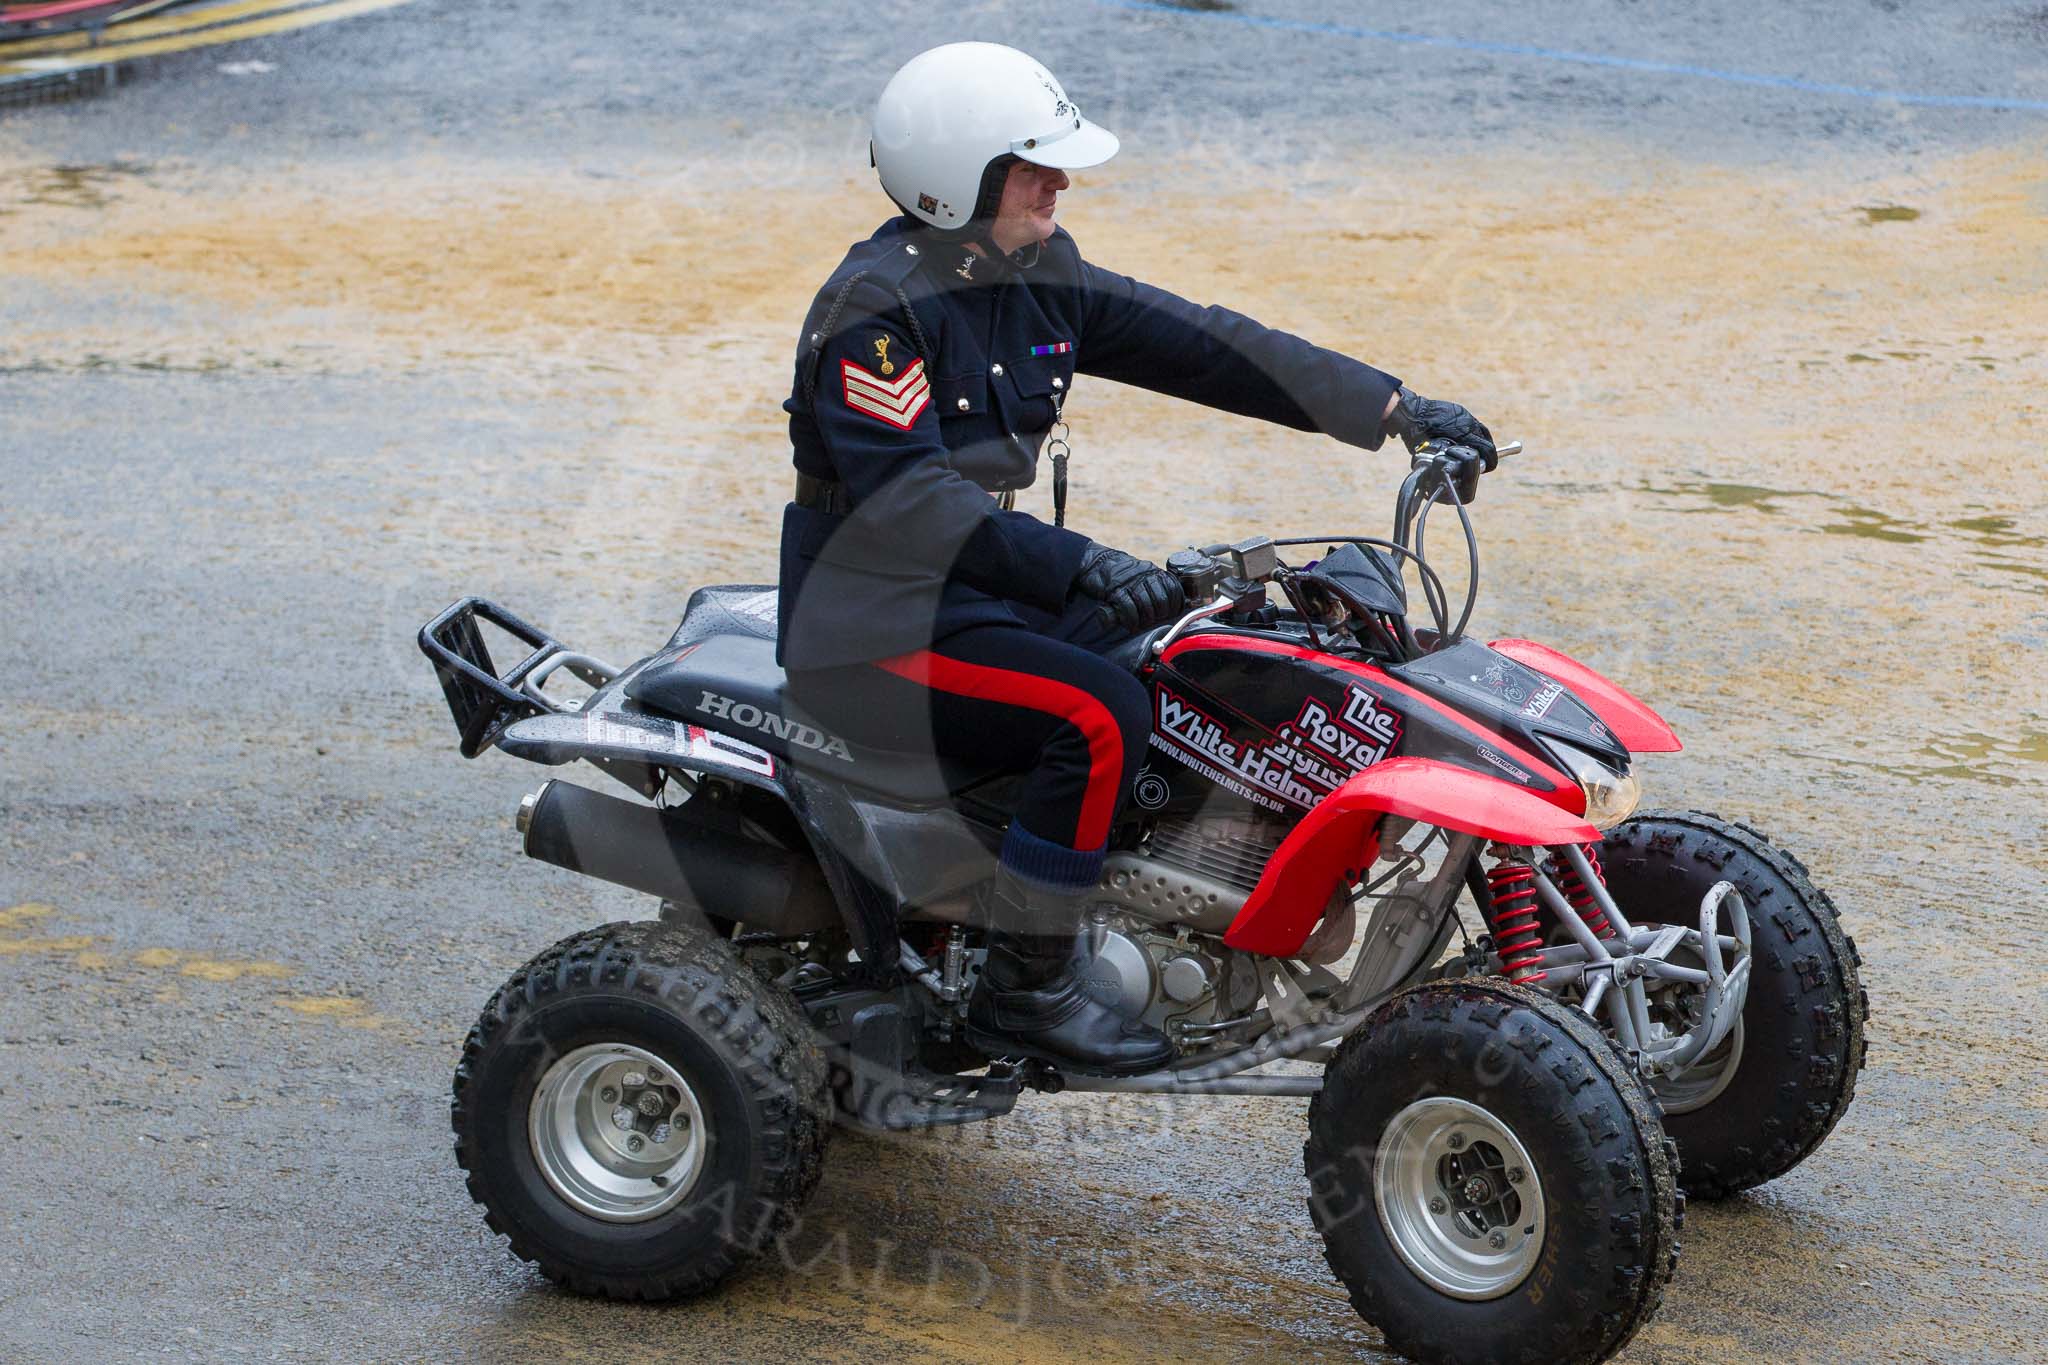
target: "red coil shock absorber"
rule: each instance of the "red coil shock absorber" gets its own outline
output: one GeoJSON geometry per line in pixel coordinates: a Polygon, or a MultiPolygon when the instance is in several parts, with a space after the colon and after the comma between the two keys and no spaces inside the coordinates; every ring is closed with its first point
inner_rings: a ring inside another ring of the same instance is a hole
{"type": "MultiPolygon", "coordinates": [[[[1601,939],[1612,939],[1616,933],[1592,892],[1570,863],[1560,860],[1554,864],[1554,876],[1560,891],[1592,932],[1601,939]]],[[[1582,849],[1595,876],[1604,887],[1604,874],[1597,844],[1585,844],[1582,849]]]]}
{"type": "Polygon", "coordinates": [[[1487,913],[1496,951],[1511,982],[1527,986],[1543,980],[1547,975],[1540,965],[1543,945],[1534,869],[1529,863],[1502,859],[1487,874],[1491,903],[1487,913]]]}

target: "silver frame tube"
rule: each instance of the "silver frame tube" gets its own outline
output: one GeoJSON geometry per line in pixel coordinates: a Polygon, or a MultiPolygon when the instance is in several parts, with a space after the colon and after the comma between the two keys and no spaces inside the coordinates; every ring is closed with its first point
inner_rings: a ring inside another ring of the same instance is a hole
{"type": "Polygon", "coordinates": [[[1323,1087],[1322,1075],[1292,1076],[1269,1075],[1237,1076],[1208,1081],[1160,1082],[1159,1072],[1137,1077],[1066,1076],[1066,1089],[1079,1092],[1129,1093],[1219,1096],[1302,1097],[1317,1095],[1323,1087]]]}

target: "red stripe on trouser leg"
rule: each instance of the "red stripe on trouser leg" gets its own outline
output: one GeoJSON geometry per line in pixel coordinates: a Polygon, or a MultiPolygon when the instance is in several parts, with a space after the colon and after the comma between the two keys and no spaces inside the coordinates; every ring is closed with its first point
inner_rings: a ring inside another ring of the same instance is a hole
{"type": "Polygon", "coordinates": [[[1100,700],[1084,690],[1050,678],[956,660],[925,650],[876,661],[874,666],[933,690],[1053,714],[1076,728],[1086,740],[1090,759],[1089,778],[1075,833],[1075,848],[1088,851],[1104,847],[1115,808],[1124,764],[1123,739],[1114,716],[1100,700]]]}

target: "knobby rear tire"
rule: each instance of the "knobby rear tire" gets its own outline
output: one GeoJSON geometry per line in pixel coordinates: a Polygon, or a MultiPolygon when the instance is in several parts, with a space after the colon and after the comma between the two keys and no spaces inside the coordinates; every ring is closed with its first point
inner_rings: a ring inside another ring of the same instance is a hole
{"type": "Polygon", "coordinates": [[[564,939],[526,964],[493,996],[467,1038],[455,1075],[451,1115],[459,1163],[490,1227],[551,1279],[578,1292],[617,1299],[660,1300],[704,1293],[784,1234],[821,1177],[831,1114],[826,1065],[797,1003],[743,965],[731,945],[692,927],[655,923],[614,923],[564,939]],[[528,1134],[529,1105],[539,1082],[556,1059],[590,1043],[627,1043],[668,1059],[701,1100],[711,1137],[702,1172],[679,1204],[641,1222],[612,1222],[583,1214],[559,1196],[542,1174],[528,1134]]]}

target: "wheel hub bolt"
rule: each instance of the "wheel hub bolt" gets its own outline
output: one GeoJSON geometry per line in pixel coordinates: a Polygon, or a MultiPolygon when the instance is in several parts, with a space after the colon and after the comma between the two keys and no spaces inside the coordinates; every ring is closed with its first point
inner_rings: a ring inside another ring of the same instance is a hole
{"type": "Polygon", "coordinates": [[[620,1106],[614,1110],[611,1116],[614,1126],[622,1131],[632,1130],[634,1123],[634,1111],[628,1107],[620,1106]]]}
{"type": "Polygon", "coordinates": [[[641,1113],[650,1117],[655,1117],[662,1113],[667,1106],[662,1096],[653,1090],[643,1091],[636,1101],[637,1106],[641,1113]]]}
{"type": "Polygon", "coordinates": [[[1517,1167],[1508,1169],[1506,1174],[1509,1181],[1515,1184],[1520,1184],[1525,1180],[1526,1174],[1522,1168],[1517,1167]]]}
{"type": "Polygon", "coordinates": [[[1447,1203],[1445,1199],[1439,1196],[1430,1198],[1428,1206],[1431,1213],[1441,1215],[1447,1210],[1447,1203]]]}
{"type": "Polygon", "coordinates": [[[599,1096],[601,1102],[608,1105],[616,1102],[618,1098],[618,1092],[616,1088],[608,1086],[600,1089],[599,1096]]]}
{"type": "Polygon", "coordinates": [[[639,1135],[635,1134],[627,1139],[627,1146],[629,1151],[638,1153],[645,1146],[644,1141],[639,1135]]]}
{"type": "Polygon", "coordinates": [[[1507,1240],[1504,1232],[1497,1230],[1489,1236],[1489,1245],[1494,1249],[1498,1250],[1504,1248],[1507,1240]]]}
{"type": "Polygon", "coordinates": [[[1462,1133],[1454,1131],[1447,1136],[1446,1141],[1447,1147],[1453,1151],[1461,1150],[1465,1145],[1466,1138],[1462,1133]]]}

